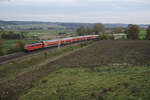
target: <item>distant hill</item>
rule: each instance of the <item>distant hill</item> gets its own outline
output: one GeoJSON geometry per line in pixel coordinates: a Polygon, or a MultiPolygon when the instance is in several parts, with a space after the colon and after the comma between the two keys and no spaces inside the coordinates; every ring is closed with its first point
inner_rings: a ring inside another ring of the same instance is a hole
{"type": "Polygon", "coordinates": [[[2,26],[7,25],[15,25],[17,24],[10,21],[4,21],[0,20],[0,25],[4,25],[2,26]]]}
{"type": "MultiPolygon", "coordinates": [[[[4,21],[0,20],[0,24],[1,26],[16,25],[41,25],[41,26],[45,24],[46,25],[54,25],[67,28],[70,29],[76,29],[82,26],[86,26],[84,25],[91,27],[93,26],[93,23],[69,23],[65,22],[67,23],[63,22],[48,22],[34,21],[4,21]]],[[[111,28],[122,27],[126,28],[128,25],[129,24],[115,23],[113,24],[107,23],[105,24],[104,24],[106,28],[111,28]]],[[[149,26],[150,25],[139,24],[140,27],[145,28],[149,26]]]]}

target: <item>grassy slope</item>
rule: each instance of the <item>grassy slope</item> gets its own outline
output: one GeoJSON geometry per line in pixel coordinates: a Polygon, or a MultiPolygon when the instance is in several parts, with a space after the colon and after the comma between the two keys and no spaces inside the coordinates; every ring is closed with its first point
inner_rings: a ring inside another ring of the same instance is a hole
{"type": "MultiPolygon", "coordinates": [[[[17,97],[22,93],[26,93],[28,89],[32,88],[33,87],[35,82],[36,82],[41,78],[48,75],[48,73],[49,73],[57,69],[58,67],[53,66],[47,67],[45,66],[47,65],[54,62],[54,60],[62,58],[64,56],[68,55],[73,52],[80,50],[83,46],[82,46],[79,44],[75,44],[72,46],[70,46],[55,50],[56,49],[50,50],[52,51],[47,52],[47,56],[46,57],[44,53],[41,53],[37,55],[29,57],[25,59],[14,62],[11,62],[8,64],[0,66],[0,100],[17,100],[17,97]]],[[[92,42],[87,42],[90,43],[92,42]]]]}
{"type": "Polygon", "coordinates": [[[137,67],[132,66],[128,67],[114,66],[111,66],[107,67],[103,67],[90,69],[86,68],[66,68],[60,69],[44,78],[40,80],[36,87],[32,89],[26,94],[21,96],[19,100],[149,100],[150,98],[150,90],[149,92],[150,86],[150,71],[149,67],[137,67]]]}
{"type": "MultiPolygon", "coordinates": [[[[17,67],[12,67],[11,65],[8,67],[2,67],[6,70],[0,70],[4,73],[1,75],[5,75],[5,71],[10,68],[12,68],[7,72],[7,76],[2,81],[7,81],[9,77],[13,81],[10,81],[5,84],[0,84],[0,96],[2,96],[3,100],[12,100],[15,95],[16,97],[14,100],[20,95],[19,100],[128,100],[126,99],[135,100],[150,100],[150,94],[149,90],[150,88],[150,84],[149,56],[150,52],[149,41],[100,41],[88,47],[75,52],[64,57],[48,63],[48,60],[41,59],[41,62],[45,64],[40,69],[38,65],[33,67],[28,65],[35,61],[29,59],[27,70],[20,68],[21,64],[25,65],[20,62],[20,65],[16,62],[17,67]],[[24,75],[16,74],[17,78],[14,80],[12,76],[16,71],[20,73],[18,70],[25,70],[24,75]],[[5,94],[1,95],[2,91],[9,92],[5,98],[5,94]],[[52,68],[59,68],[64,66],[64,68],[56,70],[56,69],[52,70],[52,68]],[[114,65],[108,65],[112,63],[114,65]],[[118,65],[122,63],[124,65],[118,65]],[[71,68],[65,68],[67,67],[73,67],[71,68]],[[96,65],[98,67],[93,67],[96,65]],[[138,66],[134,65],[138,64],[138,66]],[[55,72],[51,72],[55,70],[55,72]]],[[[37,56],[36,59],[40,61],[37,56]]]]}
{"type": "Polygon", "coordinates": [[[47,52],[47,56],[45,56],[45,53],[40,53],[40,54],[29,57],[28,57],[25,59],[20,60],[15,62],[11,62],[7,64],[1,65],[0,66],[0,83],[16,78],[16,76],[17,76],[24,73],[31,71],[35,69],[37,69],[44,65],[45,64],[46,64],[52,60],[56,57],[62,56],[67,53],[71,52],[76,49],[81,47],[79,46],[81,45],[75,45],[74,47],[70,46],[69,47],[65,47],[58,49],[53,49],[47,52]]]}
{"type": "Polygon", "coordinates": [[[150,50],[149,45],[149,41],[100,41],[89,47],[76,52],[61,59],[55,61],[51,64],[47,65],[47,67],[54,66],[59,66],[64,67],[56,71],[43,78],[37,83],[36,83],[35,87],[30,90],[26,94],[22,94],[18,100],[150,100],[150,75],[149,56],[150,50]],[[138,67],[134,65],[139,64],[138,67]],[[73,68],[69,68],[69,66],[72,67],[73,68]],[[92,66],[96,65],[97,67],[92,66]]]}

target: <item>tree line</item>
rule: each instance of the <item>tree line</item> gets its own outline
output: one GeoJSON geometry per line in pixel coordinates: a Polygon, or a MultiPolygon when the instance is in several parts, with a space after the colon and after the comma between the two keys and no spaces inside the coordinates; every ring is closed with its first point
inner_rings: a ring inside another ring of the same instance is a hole
{"type": "MultiPolygon", "coordinates": [[[[129,26],[128,24],[128,27],[125,31],[126,35],[127,33],[127,38],[131,40],[134,40],[139,39],[140,27],[138,25],[134,25],[130,24],[129,26]]],[[[150,25],[146,30],[146,34],[147,32],[145,39],[146,40],[150,40],[150,25]]]]}
{"type": "Polygon", "coordinates": [[[87,26],[82,26],[79,28],[77,30],[78,35],[82,35],[95,34],[104,33],[105,29],[104,25],[101,23],[95,23],[97,24],[93,24],[95,25],[91,28],[87,26]]]}
{"type": "MultiPolygon", "coordinates": [[[[140,27],[137,25],[129,24],[127,28],[118,27],[116,28],[111,32],[109,33],[113,34],[118,33],[123,33],[127,34],[127,38],[133,40],[139,39],[140,27]]],[[[82,26],[79,28],[77,30],[78,35],[83,35],[96,34],[100,34],[100,35],[105,33],[105,29],[106,29],[104,25],[101,23],[97,23],[92,26],[94,27],[82,26]]],[[[146,32],[147,34],[145,39],[148,40],[150,40],[150,25],[146,30],[146,32]]]]}
{"type": "Polygon", "coordinates": [[[19,33],[16,33],[12,31],[7,31],[9,32],[2,31],[1,34],[1,38],[4,39],[24,39],[25,38],[25,34],[23,32],[19,33]]]}
{"type": "MultiPolygon", "coordinates": [[[[5,31],[1,28],[0,29],[0,34],[1,32],[0,39],[0,56],[4,55],[3,47],[3,43],[2,39],[21,39],[25,38],[25,33],[27,32],[14,33],[16,32],[10,31],[7,32],[5,31]]],[[[22,51],[24,48],[24,42],[20,40],[21,41],[17,41],[19,42],[14,46],[11,48],[10,47],[7,53],[11,53],[19,51],[22,51]]]]}

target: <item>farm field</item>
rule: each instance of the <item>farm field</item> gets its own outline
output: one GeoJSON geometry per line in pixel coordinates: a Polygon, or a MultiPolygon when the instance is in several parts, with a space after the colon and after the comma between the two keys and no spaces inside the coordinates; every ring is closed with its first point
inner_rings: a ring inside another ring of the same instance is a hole
{"type": "Polygon", "coordinates": [[[79,48],[81,49],[72,49],[67,48],[62,50],[63,52],[59,51],[60,52],[49,52],[48,58],[44,58],[44,54],[41,61],[37,58],[41,58],[42,54],[32,58],[28,59],[24,63],[20,61],[16,63],[17,62],[10,63],[13,65],[4,65],[7,67],[1,67],[0,71],[3,72],[4,69],[6,74],[7,75],[1,73],[2,78],[0,84],[0,97],[4,100],[115,100],[128,100],[126,99],[135,100],[150,100],[150,91],[149,93],[150,85],[150,69],[149,71],[150,63],[149,61],[150,57],[150,41],[138,40],[134,41],[130,40],[119,40],[115,41],[111,40],[109,41],[98,41],[82,48],[78,45],[74,48],[79,48]],[[69,49],[69,51],[76,50],[66,55],[64,55],[63,53],[69,49]],[[52,60],[52,58],[62,54],[60,58],[52,60]],[[18,69],[19,65],[23,64],[22,68],[18,69]],[[13,66],[10,70],[6,70],[11,67],[9,66],[13,66]],[[38,60],[38,64],[36,64],[35,60],[38,60]]]}
{"type": "Polygon", "coordinates": [[[100,66],[113,64],[119,65],[117,64],[126,65],[150,65],[149,58],[150,60],[150,42],[145,40],[115,40],[117,41],[111,40],[103,40],[105,41],[100,41],[96,43],[90,47],[86,49],[84,49],[78,52],[74,53],[70,54],[72,55],[67,56],[60,60],[55,62],[57,65],[69,67],[78,67],[76,66],[80,67],[82,66],[83,67],[100,66]],[[66,60],[67,58],[67,62],[66,64],[66,60]]]}
{"type": "Polygon", "coordinates": [[[29,36],[29,37],[34,35],[41,36],[54,35],[58,35],[58,33],[63,32],[67,33],[68,34],[75,34],[75,31],[69,30],[41,30],[37,31],[33,30],[35,31],[30,31],[27,36],[29,36]]]}
{"type": "Polygon", "coordinates": [[[50,28],[65,28],[65,27],[55,24],[26,24],[24,25],[8,25],[7,28],[10,29],[21,29],[24,30],[22,29],[26,30],[24,29],[37,28],[47,29],[50,28]]]}

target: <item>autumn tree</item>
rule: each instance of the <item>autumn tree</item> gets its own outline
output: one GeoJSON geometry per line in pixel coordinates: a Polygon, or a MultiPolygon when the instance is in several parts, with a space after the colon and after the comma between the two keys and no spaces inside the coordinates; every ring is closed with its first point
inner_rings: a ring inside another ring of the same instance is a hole
{"type": "Polygon", "coordinates": [[[23,51],[24,49],[24,45],[26,44],[22,41],[20,39],[16,45],[11,47],[11,48],[8,49],[8,54],[15,53],[13,52],[23,51]]]}
{"type": "Polygon", "coordinates": [[[129,25],[127,31],[127,35],[128,39],[130,39],[134,40],[138,39],[138,35],[140,31],[140,30],[139,26],[135,25],[131,25],[133,24],[129,25]]]}
{"type": "Polygon", "coordinates": [[[19,48],[21,51],[25,49],[24,48],[25,43],[23,41],[19,40],[17,44],[19,48]]]}
{"type": "Polygon", "coordinates": [[[125,30],[121,27],[116,27],[113,31],[113,33],[123,33],[124,31],[125,30]]]}
{"type": "Polygon", "coordinates": [[[95,32],[95,34],[99,34],[100,32],[104,32],[105,30],[105,28],[103,24],[101,23],[96,23],[95,25],[94,23],[93,32],[95,32]]]}
{"type": "Polygon", "coordinates": [[[150,25],[147,29],[147,33],[146,38],[148,40],[150,40],[150,25]]]}
{"type": "Polygon", "coordinates": [[[90,27],[85,26],[81,26],[81,27],[77,29],[77,33],[80,35],[87,35],[90,29],[88,28],[90,27]]]}

